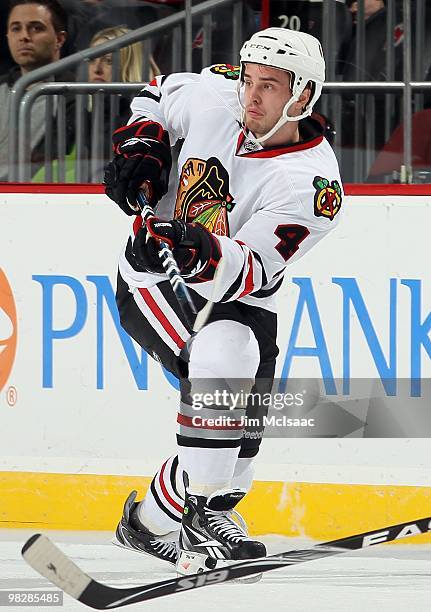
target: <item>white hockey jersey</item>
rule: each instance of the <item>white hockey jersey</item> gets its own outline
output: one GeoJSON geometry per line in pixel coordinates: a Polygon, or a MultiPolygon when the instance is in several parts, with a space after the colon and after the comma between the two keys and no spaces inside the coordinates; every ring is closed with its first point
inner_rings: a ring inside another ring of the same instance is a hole
{"type": "MultiPolygon", "coordinates": [[[[224,260],[222,280],[217,282],[216,301],[240,300],[248,304],[275,311],[274,294],[281,284],[285,268],[302,256],[338,224],[341,214],[343,194],[337,161],[330,145],[316,127],[318,123],[307,119],[300,122],[300,142],[281,147],[263,148],[246,138],[239,121],[240,110],[236,92],[238,70],[233,66],[222,64],[203,69],[201,74],[180,73],[154,79],[132,102],[131,122],[141,118],[153,119],[163,125],[170,135],[172,145],[179,139],[185,139],[178,160],[178,177],[171,174],[170,181],[177,183],[177,191],[166,196],[171,201],[159,203],[163,207],[169,205],[177,218],[201,223],[218,237],[224,260]]],[[[135,271],[124,254],[120,260],[120,273],[130,287],[150,287],[167,277],[135,271]]],[[[190,285],[193,289],[206,298],[212,297],[213,281],[190,285]]],[[[138,226],[135,221],[132,238],[138,226]]]]}

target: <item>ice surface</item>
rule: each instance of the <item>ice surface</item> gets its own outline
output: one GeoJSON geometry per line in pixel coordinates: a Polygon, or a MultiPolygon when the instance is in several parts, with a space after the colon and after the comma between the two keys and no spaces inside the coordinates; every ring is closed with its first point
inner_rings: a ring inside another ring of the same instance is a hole
{"type": "MultiPolygon", "coordinates": [[[[227,583],[137,604],[124,609],[151,612],[232,612],[243,611],[334,612],[375,610],[379,612],[418,611],[431,611],[431,545],[381,545],[358,552],[315,561],[266,573],[261,582],[254,584],[227,583]]],[[[134,586],[167,579],[175,575],[168,566],[153,558],[110,545],[111,534],[86,532],[74,533],[46,531],[48,535],[85,571],[97,580],[118,587],[134,586]]],[[[50,587],[49,583],[37,574],[22,559],[20,553],[22,545],[33,532],[25,530],[0,530],[0,589],[38,589],[50,587]]],[[[308,543],[300,540],[269,536],[264,539],[270,553],[302,547],[308,543]]],[[[33,607],[10,607],[10,612],[18,610],[75,612],[89,609],[65,594],[63,608],[33,607]]],[[[0,612],[9,609],[2,606],[0,612]]]]}

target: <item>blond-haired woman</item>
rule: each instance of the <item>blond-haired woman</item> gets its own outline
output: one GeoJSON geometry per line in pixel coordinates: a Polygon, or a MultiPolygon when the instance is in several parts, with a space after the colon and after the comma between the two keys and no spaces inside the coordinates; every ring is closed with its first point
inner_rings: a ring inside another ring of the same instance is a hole
{"type": "MultiPolygon", "coordinates": [[[[142,42],[138,42],[120,49],[120,81],[127,83],[134,82],[141,82],[143,75],[143,68],[144,50],[142,42]]],[[[89,62],[88,78],[90,82],[112,82],[112,54],[110,53],[94,59],[89,62]]],[[[95,46],[124,35],[131,31],[125,26],[122,25],[106,28],[96,33],[90,41],[90,47],[94,48],[95,46]]],[[[152,56],[150,56],[150,80],[160,72],[152,56]]]]}

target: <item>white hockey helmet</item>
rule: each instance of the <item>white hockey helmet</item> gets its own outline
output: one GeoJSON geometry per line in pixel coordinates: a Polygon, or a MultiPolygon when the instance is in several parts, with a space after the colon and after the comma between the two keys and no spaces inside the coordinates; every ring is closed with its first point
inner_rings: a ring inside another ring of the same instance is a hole
{"type": "MultiPolygon", "coordinates": [[[[321,45],[318,39],[306,33],[283,28],[271,27],[253,34],[251,38],[245,42],[240,52],[241,74],[239,88],[243,81],[245,63],[255,63],[288,71],[291,75],[291,81],[292,97],[285,106],[279,121],[265,136],[256,140],[260,143],[269,138],[288,121],[298,121],[310,115],[316,102],[320,96],[325,78],[325,63],[321,45]],[[310,81],[312,88],[310,99],[299,116],[288,116],[290,106],[297,101],[310,81]]],[[[243,111],[243,118],[245,110],[240,97],[240,101],[243,111]]]]}

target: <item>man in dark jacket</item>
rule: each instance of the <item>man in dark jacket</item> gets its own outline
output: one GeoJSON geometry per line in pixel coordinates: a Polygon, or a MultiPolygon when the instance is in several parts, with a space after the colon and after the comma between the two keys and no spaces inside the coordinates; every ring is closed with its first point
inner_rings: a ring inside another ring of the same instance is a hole
{"type": "MultiPolygon", "coordinates": [[[[60,52],[66,37],[66,14],[57,0],[13,0],[10,4],[7,23],[7,37],[9,49],[13,59],[16,64],[10,71],[0,76],[0,180],[7,180],[8,174],[8,143],[10,92],[15,82],[22,76],[30,72],[60,59],[60,52]]],[[[46,127],[45,122],[45,97],[38,97],[33,105],[31,129],[32,173],[43,163],[44,155],[44,144],[46,127]]],[[[68,118],[66,140],[68,147],[73,145],[72,100],[67,105],[66,114],[68,118]]],[[[65,80],[70,80],[70,76],[65,74],[65,80]]],[[[55,111],[51,120],[55,121],[55,111]]]]}
{"type": "MultiPolygon", "coordinates": [[[[402,29],[400,25],[395,27],[392,40],[387,41],[387,10],[383,0],[365,0],[364,5],[365,29],[363,63],[359,65],[356,56],[357,20],[357,2],[349,2],[353,23],[353,35],[342,48],[339,57],[338,70],[343,81],[381,81],[402,79],[402,29]],[[389,45],[393,45],[394,57],[394,74],[387,74],[386,59],[389,45]]],[[[367,146],[378,153],[385,141],[385,122],[390,121],[391,129],[397,123],[399,111],[397,101],[394,105],[391,114],[386,113],[385,94],[374,95],[374,112],[368,101],[364,102],[365,96],[358,99],[350,93],[343,96],[343,110],[342,133],[343,161],[342,166],[344,179],[352,181],[357,179],[353,173],[355,137],[354,131],[355,121],[355,115],[360,114],[360,128],[356,143],[363,151],[367,146]],[[366,144],[366,129],[373,111],[375,119],[375,129],[373,133],[374,142],[366,144]]]]}
{"type": "MultiPolygon", "coordinates": [[[[365,0],[364,6],[365,28],[365,39],[364,66],[358,66],[356,57],[357,2],[349,3],[353,21],[353,35],[341,51],[340,58],[340,65],[343,81],[380,81],[391,80],[396,75],[388,75],[386,68],[386,52],[387,48],[386,29],[387,11],[383,0],[365,0]]],[[[401,40],[397,35],[396,29],[392,43],[395,47],[396,69],[400,70],[400,54],[397,48],[401,40]]]]}

